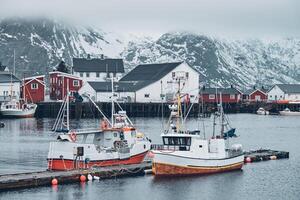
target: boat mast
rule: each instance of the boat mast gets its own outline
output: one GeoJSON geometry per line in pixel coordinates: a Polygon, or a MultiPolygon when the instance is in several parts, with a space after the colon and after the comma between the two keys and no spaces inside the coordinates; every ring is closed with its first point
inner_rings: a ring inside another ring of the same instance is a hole
{"type": "Polygon", "coordinates": [[[111,101],[111,107],[112,105],[111,112],[111,125],[113,128],[114,124],[114,117],[113,119],[114,115],[114,81],[112,76],[111,81],[112,94],[111,101]]]}
{"type": "Polygon", "coordinates": [[[219,109],[220,107],[221,122],[221,136],[223,139],[224,133],[224,124],[225,126],[224,121],[224,116],[222,102],[222,94],[220,91],[220,103],[219,107],[220,105],[219,109]]]}
{"type": "Polygon", "coordinates": [[[14,51],[14,66],[13,73],[15,76],[15,48],[14,51]]]}
{"type": "MultiPolygon", "coordinates": [[[[69,79],[67,79],[67,92],[66,99],[67,103],[66,101],[67,105],[67,130],[69,131],[70,130],[69,126],[70,128],[69,123],[69,79]]],[[[64,79],[64,75],[62,78],[64,79]]]]}

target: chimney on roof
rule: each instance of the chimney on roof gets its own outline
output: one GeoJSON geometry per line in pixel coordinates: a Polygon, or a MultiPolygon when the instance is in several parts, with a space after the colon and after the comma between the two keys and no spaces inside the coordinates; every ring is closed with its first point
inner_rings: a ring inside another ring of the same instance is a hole
{"type": "Polygon", "coordinates": [[[203,86],[203,92],[205,90],[205,86],[203,86]]]}
{"type": "Polygon", "coordinates": [[[100,59],[104,60],[104,54],[100,54],[100,59]]]}
{"type": "Polygon", "coordinates": [[[255,84],[253,87],[254,91],[256,88],[255,84]]]}
{"type": "Polygon", "coordinates": [[[261,88],[263,91],[265,89],[263,85],[261,88]]]}
{"type": "Polygon", "coordinates": [[[91,55],[89,54],[87,54],[87,59],[91,59],[91,55]]]}
{"type": "Polygon", "coordinates": [[[233,88],[234,88],[232,84],[230,87],[233,88]]]}

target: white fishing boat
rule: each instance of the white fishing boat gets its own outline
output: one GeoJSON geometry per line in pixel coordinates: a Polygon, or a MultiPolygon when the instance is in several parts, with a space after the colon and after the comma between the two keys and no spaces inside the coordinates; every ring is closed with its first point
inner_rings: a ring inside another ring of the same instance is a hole
{"type": "Polygon", "coordinates": [[[19,100],[19,101],[15,99],[12,98],[13,94],[11,90],[11,97],[10,101],[2,103],[0,109],[0,113],[3,117],[16,118],[27,118],[34,117],[35,112],[37,107],[37,105],[33,103],[28,103],[26,98],[25,92],[26,94],[25,88],[23,91],[23,99],[19,100]]]}
{"type": "Polygon", "coordinates": [[[269,115],[269,111],[265,110],[264,108],[260,107],[257,111],[256,113],[259,115],[269,115]]]}
{"type": "Polygon", "coordinates": [[[220,103],[219,112],[214,115],[214,127],[212,137],[208,138],[200,134],[200,131],[189,131],[186,129],[185,118],[183,118],[181,109],[180,90],[177,91],[177,100],[174,106],[170,107],[171,113],[167,128],[161,135],[163,144],[159,145],[152,145],[152,150],[151,150],[153,157],[152,172],[157,176],[177,176],[182,175],[205,174],[216,173],[241,169],[244,162],[244,157],[241,144],[235,144],[229,147],[228,138],[234,136],[235,129],[230,129],[225,132],[225,118],[222,107],[222,102],[220,103]],[[215,134],[216,118],[219,118],[221,122],[221,130],[219,135],[215,134]]]}
{"type": "Polygon", "coordinates": [[[1,105],[0,112],[3,117],[20,118],[27,118],[34,117],[35,112],[37,107],[37,105],[32,103],[25,103],[27,102],[22,103],[21,101],[12,100],[8,102],[6,102],[1,105]]]}
{"type": "Polygon", "coordinates": [[[300,111],[292,111],[288,108],[284,109],[283,111],[279,111],[280,115],[287,116],[300,116],[300,111]]]}
{"type": "MultiPolygon", "coordinates": [[[[138,164],[142,162],[150,149],[150,140],[143,134],[137,131],[128,117],[125,111],[122,110],[115,114],[114,103],[114,94],[112,91],[112,113],[110,122],[108,119],[94,102],[90,99],[102,115],[101,127],[94,129],[89,129],[73,131],[69,129],[69,115],[64,112],[64,108],[68,108],[68,94],[66,100],[61,109],[59,115],[62,119],[67,118],[67,121],[61,126],[58,125],[59,118],[53,128],[57,131],[59,127],[61,131],[66,131],[66,133],[58,136],[57,141],[51,142],[50,144],[48,156],[48,170],[57,170],[86,169],[94,167],[117,165],[138,164]]],[[[112,83],[112,89],[113,87],[113,81],[112,83]]]]}

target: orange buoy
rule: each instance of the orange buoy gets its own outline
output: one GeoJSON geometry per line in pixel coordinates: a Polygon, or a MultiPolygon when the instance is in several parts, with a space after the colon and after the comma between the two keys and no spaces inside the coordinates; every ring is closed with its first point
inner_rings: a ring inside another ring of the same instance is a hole
{"type": "Polygon", "coordinates": [[[246,157],[245,161],[246,163],[250,163],[252,161],[250,157],[246,157]]]}
{"type": "Polygon", "coordinates": [[[86,176],[82,175],[80,177],[80,182],[86,182],[86,176]]]}
{"type": "Polygon", "coordinates": [[[51,182],[52,185],[57,185],[58,184],[58,180],[55,178],[53,178],[51,182]]]}

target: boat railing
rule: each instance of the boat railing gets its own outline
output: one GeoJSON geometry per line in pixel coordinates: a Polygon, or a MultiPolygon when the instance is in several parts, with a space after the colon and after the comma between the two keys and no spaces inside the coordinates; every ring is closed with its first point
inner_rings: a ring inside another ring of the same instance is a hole
{"type": "Polygon", "coordinates": [[[151,146],[151,150],[155,150],[170,151],[188,151],[190,150],[190,146],[184,145],[170,145],[156,144],[152,144],[151,146]]]}

